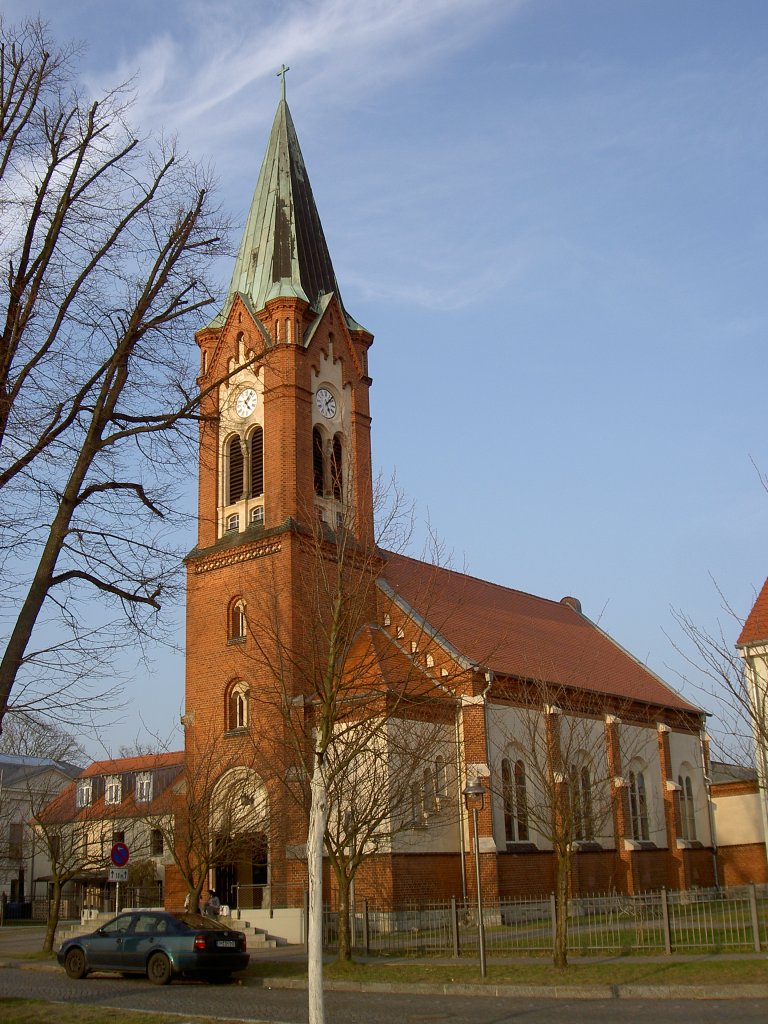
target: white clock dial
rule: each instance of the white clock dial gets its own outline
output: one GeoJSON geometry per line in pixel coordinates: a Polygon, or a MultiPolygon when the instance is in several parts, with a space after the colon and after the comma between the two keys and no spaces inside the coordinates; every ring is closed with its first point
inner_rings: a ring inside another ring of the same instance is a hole
{"type": "Polygon", "coordinates": [[[329,419],[336,415],[337,408],[335,398],[329,390],[325,388],[320,388],[316,394],[316,404],[320,412],[324,417],[329,419]]]}
{"type": "Polygon", "coordinates": [[[236,401],[235,410],[238,416],[242,418],[246,418],[252,414],[256,407],[258,399],[257,392],[252,388],[245,388],[239,395],[236,401]]]}

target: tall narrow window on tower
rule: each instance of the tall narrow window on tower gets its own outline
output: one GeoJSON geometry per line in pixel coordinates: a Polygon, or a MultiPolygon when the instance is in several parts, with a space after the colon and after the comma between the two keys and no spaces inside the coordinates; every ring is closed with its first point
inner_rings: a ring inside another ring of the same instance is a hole
{"type": "Polygon", "coordinates": [[[227,504],[233,504],[243,499],[244,471],[244,463],[240,437],[235,435],[228,444],[228,477],[227,504]]]}
{"type": "Polygon", "coordinates": [[[263,439],[263,429],[258,425],[253,431],[250,437],[250,497],[260,497],[264,492],[263,439]]]}
{"type": "Polygon", "coordinates": [[[331,467],[333,495],[337,500],[342,500],[343,490],[343,449],[341,436],[337,434],[333,439],[332,454],[332,463],[331,467]]]}
{"type": "Polygon", "coordinates": [[[312,444],[313,456],[313,471],[314,491],[315,495],[323,497],[324,493],[324,464],[323,441],[321,432],[316,426],[313,430],[312,444]]]}

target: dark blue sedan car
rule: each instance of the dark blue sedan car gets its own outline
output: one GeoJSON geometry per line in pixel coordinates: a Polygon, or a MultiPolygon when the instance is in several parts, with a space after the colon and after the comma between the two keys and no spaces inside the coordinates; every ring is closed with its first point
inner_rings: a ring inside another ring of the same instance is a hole
{"type": "Polygon", "coordinates": [[[169,983],[174,976],[193,975],[216,980],[223,980],[246,967],[249,961],[245,935],[216,919],[197,914],[168,912],[156,910],[136,910],[121,914],[92,933],[64,940],[56,956],[70,978],[81,979],[91,972],[114,971],[126,974],[145,974],[151,982],[160,985],[169,983]]]}

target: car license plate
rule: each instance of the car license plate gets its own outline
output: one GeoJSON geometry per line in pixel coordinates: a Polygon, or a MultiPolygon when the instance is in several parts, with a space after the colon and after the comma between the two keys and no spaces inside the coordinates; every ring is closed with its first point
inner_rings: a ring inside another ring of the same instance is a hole
{"type": "Polygon", "coordinates": [[[226,947],[235,948],[237,944],[235,940],[220,940],[216,942],[218,947],[226,947]]]}

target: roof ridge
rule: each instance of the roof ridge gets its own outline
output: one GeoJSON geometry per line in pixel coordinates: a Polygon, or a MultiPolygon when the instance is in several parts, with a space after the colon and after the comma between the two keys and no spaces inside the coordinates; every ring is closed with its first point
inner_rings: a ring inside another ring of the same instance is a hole
{"type": "MultiPolygon", "coordinates": [[[[454,575],[488,586],[497,588],[506,592],[520,595],[560,607],[568,607],[572,609],[570,605],[563,605],[561,600],[550,598],[514,587],[510,587],[492,580],[488,580],[473,574],[416,558],[396,552],[389,552],[383,548],[383,553],[421,565],[443,572],[448,572],[454,575]]],[[[581,613],[584,618],[589,617],[581,613]]]]}

